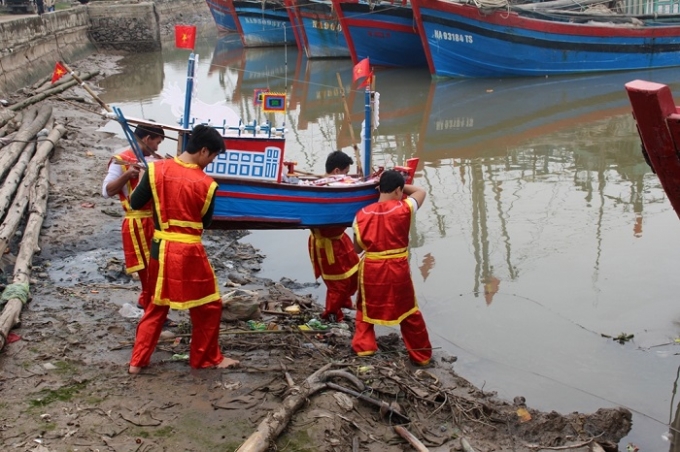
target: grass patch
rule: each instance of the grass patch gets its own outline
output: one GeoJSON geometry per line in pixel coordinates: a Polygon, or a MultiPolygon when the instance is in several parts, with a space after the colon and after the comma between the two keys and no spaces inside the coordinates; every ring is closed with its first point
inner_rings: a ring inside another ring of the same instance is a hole
{"type": "Polygon", "coordinates": [[[55,390],[44,390],[39,392],[36,398],[29,401],[30,406],[35,407],[44,407],[57,401],[69,401],[80,391],[86,387],[86,382],[81,383],[77,383],[70,385],[64,386],[55,390]]]}

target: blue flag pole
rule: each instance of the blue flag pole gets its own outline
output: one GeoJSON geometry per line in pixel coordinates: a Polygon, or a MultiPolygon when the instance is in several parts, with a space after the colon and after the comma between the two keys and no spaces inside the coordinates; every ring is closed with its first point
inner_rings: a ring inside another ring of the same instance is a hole
{"type": "Polygon", "coordinates": [[[366,178],[370,177],[371,173],[371,132],[372,126],[371,119],[372,121],[371,106],[371,94],[369,85],[367,84],[365,91],[365,129],[366,127],[364,138],[364,166],[363,166],[366,178]]]}
{"type": "MultiPolygon", "coordinates": [[[[189,56],[188,62],[186,88],[184,109],[182,127],[185,129],[189,129],[190,123],[191,106],[193,90],[195,70],[195,56],[193,52],[189,56]]],[[[184,133],[182,149],[184,149],[188,142],[188,135],[184,133]]]]}

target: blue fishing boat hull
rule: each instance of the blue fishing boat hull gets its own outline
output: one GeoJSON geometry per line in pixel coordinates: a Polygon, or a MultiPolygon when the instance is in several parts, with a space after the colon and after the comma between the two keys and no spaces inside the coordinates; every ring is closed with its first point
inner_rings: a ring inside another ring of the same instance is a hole
{"type": "Polygon", "coordinates": [[[237,25],[244,47],[266,47],[273,46],[296,45],[295,36],[293,32],[287,10],[283,4],[268,1],[262,2],[243,0],[235,0],[233,3],[237,25]]]}
{"type": "Polygon", "coordinates": [[[543,13],[502,9],[482,12],[476,6],[440,0],[413,0],[413,6],[431,73],[436,76],[455,77],[541,76],[672,67],[680,65],[680,16],[668,16],[664,20],[646,16],[631,17],[623,16],[617,19],[615,15],[582,16],[566,13],[543,13]]]}
{"type": "Polygon", "coordinates": [[[372,6],[367,3],[341,0],[333,0],[333,4],[337,12],[349,49],[354,64],[368,57],[371,65],[393,67],[425,67],[427,63],[422,44],[410,5],[398,3],[392,4],[373,4],[372,6]]]}
{"type": "Polygon", "coordinates": [[[298,15],[306,40],[304,49],[308,58],[350,58],[350,53],[339,19],[332,8],[332,3],[328,0],[309,0],[311,1],[296,5],[298,15]]]}
{"type": "Polygon", "coordinates": [[[379,196],[375,186],[320,187],[250,181],[223,180],[216,178],[218,184],[214,214],[215,226],[220,228],[237,229],[301,229],[333,225],[342,226],[350,226],[357,211],[369,204],[377,201],[379,196]]]}
{"type": "Polygon", "coordinates": [[[205,0],[215,21],[217,27],[219,31],[229,33],[237,31],[237,29],[234,17],[233,4],[228,0],[205,0]]]}

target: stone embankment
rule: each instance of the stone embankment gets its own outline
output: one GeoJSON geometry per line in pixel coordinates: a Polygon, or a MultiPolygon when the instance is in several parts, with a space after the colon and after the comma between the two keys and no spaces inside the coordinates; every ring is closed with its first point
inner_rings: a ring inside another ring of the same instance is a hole
{"type": "Polygon", "coordinates": [[[39,16],[22,17],[14,20],[0,22],[0,95],[5,95],[31,83],[50,73],[56,60],[72,62],[96,51],[131,53],[161,51],[164,36],[170,34],[175,23],[195,24],[200,23],[213,23],[209,10],[204,0],[160,0],[155,2],[99,1],[39,16]]]}

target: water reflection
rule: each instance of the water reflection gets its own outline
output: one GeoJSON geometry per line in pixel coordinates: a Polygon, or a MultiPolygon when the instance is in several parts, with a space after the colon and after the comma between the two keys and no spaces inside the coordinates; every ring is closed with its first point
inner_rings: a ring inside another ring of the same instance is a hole
{"type": "Polygon", "coordinates": [[[133,68],[128,70],[108,76],[99,82],[99,86],[105,91],[100,97],[107,103],[118,102],[144,101],[155,98],[162,91],[164,80],[164,60],[161,52],[153,53],[135,54],[124,57],[119,64],[124,67],[133,68]]]}

